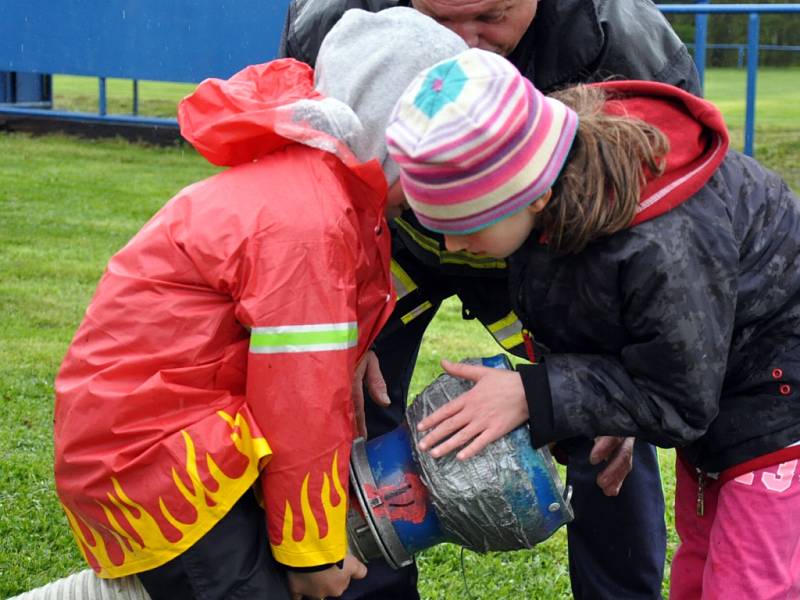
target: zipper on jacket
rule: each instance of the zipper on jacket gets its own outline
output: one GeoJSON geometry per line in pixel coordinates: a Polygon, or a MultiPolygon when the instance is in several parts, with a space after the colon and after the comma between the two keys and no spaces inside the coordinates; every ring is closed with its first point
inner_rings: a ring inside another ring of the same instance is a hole
{"type": "Polygon", "coordinates": [[[697,487],[696,510],[697,516],[704,517],[704,499],[705,477],[705,473],[697,468],[697,487]]]}

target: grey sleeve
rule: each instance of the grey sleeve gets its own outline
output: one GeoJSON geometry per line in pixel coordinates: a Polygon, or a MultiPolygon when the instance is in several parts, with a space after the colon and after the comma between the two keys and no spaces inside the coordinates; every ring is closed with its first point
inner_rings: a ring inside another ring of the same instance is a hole
{"type": "Polygon", "coordinates": [[[598,11],[605,38],[605,46],[595,70],[597,79],[617,76],[632,79],[659,81],[677,86],[697,95],[701,95],[701,87],[695,64],[687,49],[659,9],[649,0],[606,0],[598,4],[598,11]]]}
{"type": "Polygon", "coordinates": [[[294,2],[290,2],[287,10],[286,17],[279,44],[277,58],[297,58],[296,53],[291,46],[291,41],[289,37],[289,31],[292,21],[292,17],[294,2]]]}
{"type": "Polygon", "coordinates": [[[279,48],[279,57],[291,57],[306,63],[314,67],[323,39],[345,12],[350,9],[359,9],[375,12],[397,5],[397,0],[292,0],[287,11],[287,16],[279,48]]]}
{"type": "Polygon", "coordinates": [[[314,67],[319,49],[326,34],[348,8],[344,0],[292,0],[289,5],[279,48],[279,57],[285,57],[294,58],[314,67]]]}

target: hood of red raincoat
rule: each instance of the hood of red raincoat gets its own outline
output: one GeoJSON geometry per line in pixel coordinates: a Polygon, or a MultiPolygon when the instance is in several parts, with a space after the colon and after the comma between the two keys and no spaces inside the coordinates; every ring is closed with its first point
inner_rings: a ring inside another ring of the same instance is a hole
{"type": "Polygon", "coordinates": [[[356,162],[344,140],[351,129],[359,127],[357,118],[348,107],[333,99],[327,99],[314,89],[314,75],[311,67],[293,59],[282,59],[247,67],[227,80],[207,79],[178,105],[178,119],[182,136],[211,163],[222,166],[232,166],[256,160],[285,146],[299,141],[336,153],[346,162],[356,162]],[[333,117],[326,118],[333,111],[333,117]]]}
{"type": "Polygon", "coordinates": [[[640,119],[659,128],[669,139],[670,150],[667,156],[664,172],[658,176],[648,175],[632,226],[660,215],[679,205],[701,189],[710,178],[724,158],[729,144],[728,132],[721,114],[713,104],[676,87],[661,83],[642,81],[615,81],[595,84],[608,92],[610,96],[603,109],[607,114],[624,115],[640,119]]]}

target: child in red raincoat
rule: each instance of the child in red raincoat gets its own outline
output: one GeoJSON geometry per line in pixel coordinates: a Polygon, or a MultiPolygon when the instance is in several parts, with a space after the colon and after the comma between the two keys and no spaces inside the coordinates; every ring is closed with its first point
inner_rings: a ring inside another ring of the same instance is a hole
{"type": "Polygon", "coordinates": [[[366,568],[347,554],[346,525],[349,450],[355,430],[351,388],[356,369],[395,304],[390,272],[390,239],[383,211],[399,204],[396,184],[397,168],[387,156],[383,135],[389,112],[400,92],[419,70],[466,48],[458,37],[412,9],[398,8],[376,14],[353,10],[334,27],[322,47],[316,71],[290,58],[247,68],[226,81],[207,80],[179,106],[181,134],[212,163],[232,168],[180,191],[110,261],[56,378],[55,467],[57,490],[77,542],[88,563],[102,578],[138,574],[153,598],[193,597],[198,589],[204,598],[257,597],[288,598],[288,591],[314,596],[337,595],[366,568]],[[249,492],[255,486],[262,499],[266,517],[249,492]]]}

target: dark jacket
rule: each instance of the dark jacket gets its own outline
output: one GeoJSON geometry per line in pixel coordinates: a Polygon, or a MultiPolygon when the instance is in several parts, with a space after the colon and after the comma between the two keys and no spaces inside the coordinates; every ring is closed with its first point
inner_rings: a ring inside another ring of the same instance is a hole
{"type": "MultiPolygon", "coordinates": [[[[699,79],[693,62],[687,50],[657,7],[648,0],[539,0],[536,17],[517,47],[508,58],[539,89],[545,92],[573,83],[597,81],[611,77],[660,81],[681,87],[696,94],[700,93],[699,79]]],[[[290,4],[280,50],[281,55],[299,59],[313,66],[323,37],[347,9],[358,8],[375,12],[392,6],[411,4],[408,0],[293,0],[290,4]]]]}
{"type": "MultiPolygon", "coordinates": [[[[696,70],[686,49],[655,5],[647,0],[540,0],[534,22],[510,57],[516,66],[541,89],[545,91],[578,81],[590,81],[616,75],[624,78],[662,81],[699,93],[699,82],[696,70]]],[[[428,319],[444,298],[457,294],[462,303],[464,318],[478,318],[503,348],[523,357],[531,358],[522,343],[521,324],[513,315],[507,293],[507,273],[505,261],[478,259],[462,252],[446,252],[441,236],[428,231],[417,222],[410,210],[393,224],[393,251],[395,282],[400,292],[396,313],[381,336],[388,350],[401,346],[398,336],[421,337],[424,327],[417,322],[420,317],[428,319]]],[[[399,4],[409,4],[406,0],[293,0],[289,7],[280,52],[313,65],[324,36],[347,9],[354,8],[376,11],[399,4]]],[[[392,392],[392,397],[405,399],[406,382],[392,392]]],[[[411,369],[404,367],[406,381],[411,369]]]]}
{"type": "MultiPolygon", "coordinates": [[[[509,260],[510,282],[515,311],[549,349],[543,363],[521,369],[528,396],[533,440],[536,446],[575,436],[617,435],[635,436],[664,447],[683,447],[684,458],[705,471],[717,472],[800,441],[800,202],[779,177],[743,155],[730,151],[712,174],[688,186],[682,197],[675,187],[691,184],[693,175],[668,174],[647,184],[648,193],[664,202],[641,203],[650,219],[592,243],[576,255],[558,255],[535,234],[509,260]]],[[[664,131],[684,132],[693,125],[660,108],[647,110],[648,99],[625,107],[625,113],[644,118],[664,131]]],[[[674,154],[685,153],[689,143],[674,140],[670,134],[674,154]]],[[[697,149],[707,153],[712,137],[697,137],[697,149]]],[[[699,153],[696,164],[707,164],[699,153]]],[[[670,96],[671,107],[681,100],[670,96]]]]}

